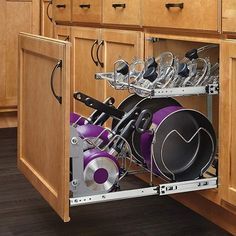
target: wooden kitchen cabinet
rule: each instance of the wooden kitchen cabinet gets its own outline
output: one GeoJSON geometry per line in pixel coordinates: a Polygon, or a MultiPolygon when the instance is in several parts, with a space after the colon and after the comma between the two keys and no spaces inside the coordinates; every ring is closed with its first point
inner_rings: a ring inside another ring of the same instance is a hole
{"type": "Polygon", "coordinates": [[[52,1],[50,0],[41,0],[41,35],[52,38],[54,34],[53,33],[54,25],[52,21],[52,1]]]}
{"type": "Polygon", "coordinates": [[[37,0],[10,0],[12,1],[4,0],[0,0],[0,20],[1,24],[0,29],[0,51],[1,59],[0,82],[0,112],[11,111],[16,111],[17,107],[17,89],[18,67],[18,33],[22,31],[32,33],[39,34],[40,22],[40,2],[37,0]]]}
{"type": "Polygon", "coordinates": [[[171,1],[163,0],[155,1],[157,0],[142,0],[142,16],[143,26],[150,27],[171,28],[191,30],[212,31],[220,31],[220,1],[216,0],[200,0],[196,1],[186,0],[181,1],[175,0],[171,1]]]}
{"type": "Polygon", "coordinates": [[[236,31],[236,27],[235,23],[236,19],[236,1],[234,0],[223,0],[222,3],[222,31],[225,33],[229,32],[230,33],[235,33],[236,31]]]}
{"type": "MultiPolygon", "coordinates": [[[[96,72],[110,71],[114,71],[114,62],[121,58],[131,62],[133,58],[143,58],[143,35],[141,32],[122,30],[115,30],[94,28],[78,27],[72,27],[71,31],[73,48],[72,57],[73,65],[72,74],[74,86],[73,91],[80,91],[89,95],[101,101],[110,96],[115,97],[117,106],[123,99],[129,95],[128,91],[115,90],[104,81],[98,81],[93,79],[96,72]]],[[[79,101],[74,101],[73,110],[85,116],[90,115],[93,110],[78,102],[79,101]]]]}

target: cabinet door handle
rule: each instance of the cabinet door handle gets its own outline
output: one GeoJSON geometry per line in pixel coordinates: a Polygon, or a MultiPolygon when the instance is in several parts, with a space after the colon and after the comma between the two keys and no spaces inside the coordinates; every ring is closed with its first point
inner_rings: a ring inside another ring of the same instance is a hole
{"type": "Polygon", "coordinates": [[[59,4],[55,6],[58,8],[66,8],[66,4],[59,4]]]}
{"type": "Polygon", "coordinates": [[[183,9],[184,7],[184,3],[168,3],[164,5],[166,6],[165,7],[169,10],[171,8],[178,8],[183,9]]]}
{"type": "Polygon", "coordinates": [[[104,45],[104,41],[102,40],[98,45],[96,55],[98,62],[102,68],[104,67],[104,63],[100,61],[99,57],[99,53],[100,47],[104,45]]]}
{"type": "Polygon", "coordinates": [[[49,20],[52,22],[52,17],[49,16],[49,8],[51,4],[52,6],[52,1],[49,1],[49,2],[46,9],[46,14],[49,20]]]}
{"type": "Polygon", "coordinates": [[[59,60],[53,69],[51,75],[51,81],[50,86],[51,84],[51,90],[54,96],[61,105],[62,103],[62,97],[57,95],[55,92],[54,85],[54,78],[55,72],[58,68],[62,68],[62,60],[59,60]]]}
{"type": "Polygon", "coordinates": [[[64,40],[65,41],[70,41],[70,36],[66,36],[64,40]]]}
{"type": "Polygon", "coordinates": [[[126,4],[112,4],[112,7],[116,9],[117,8],[126,8],[126,4]]]}
{"type": "Polygon", "coordinates": [[[98,61],[95,60],[93,55],[95,54],[93,53],[95,45],[99,44],[98,43],[98,40],[95,40],[91,48],[91,57],[96,66],[98,66],[98,61]]]}
{"type": "Polygon", "coordinates": [[[82,4],[78,6],[81,6],[79,7],[83,9],[84,8],[88,8],[89,9],[90,8],[90,4],[82,4]]]}

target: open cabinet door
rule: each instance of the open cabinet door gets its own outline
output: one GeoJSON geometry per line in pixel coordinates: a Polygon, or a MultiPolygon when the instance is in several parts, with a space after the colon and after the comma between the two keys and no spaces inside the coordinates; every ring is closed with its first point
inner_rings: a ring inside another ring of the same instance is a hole
{"type": "Polygon", "coordinates": [[[224,40],[221,46],[221,54],[220,61],[221,65],[220,76],[220,123],[219,131],[220,129],[219,152],[219,160],[220,168],[219,175],[221,194],[223,200],[229,204],[232,209],[236,209],[236,143],[236,41],[231,40],[224,40]]]}
{"type": "Polygon", "coordinates": [[[26,177],[65,222],[69,221],[69,123],[70,101],[70,43],[34,35],[21,33],[19,37],[19,89],[18,120],[19,124],[18,133],[18,167],[26,177]]]}

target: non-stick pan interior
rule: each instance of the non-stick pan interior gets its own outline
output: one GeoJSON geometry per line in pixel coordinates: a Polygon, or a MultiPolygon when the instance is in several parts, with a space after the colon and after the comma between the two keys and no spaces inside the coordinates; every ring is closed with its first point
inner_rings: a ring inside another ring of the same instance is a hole
{"type": "Polygon", "coordinates": [[[205,116],[194,110],[183,109],[172,113],[163,120],[156,130],[154,134],[156,142],[152,146],[153,156],[156,167],[158,168],[161,174],[171,180],[181,181],[199,178],[208,168],[214,159],[216,147],[216,140],[215,133],[211,124],[205,116]]]}

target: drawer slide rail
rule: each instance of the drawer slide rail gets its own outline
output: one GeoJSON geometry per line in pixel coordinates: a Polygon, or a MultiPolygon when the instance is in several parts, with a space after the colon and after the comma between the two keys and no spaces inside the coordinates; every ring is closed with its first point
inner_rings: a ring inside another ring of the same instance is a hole
{"type": "Polygon", "coordinates": [[[70,206],[73,207],[81,205],[85,205],[90,204],[106,202],[125,199],[142,197],[155,195],[160,196],[168,195],[172,194],[203,190],[217,188],[218,182],[216,176],[212,178],[207,178],[195,180],[179,182],[162,184],[153,187],[141,188],[138,189],[121,191],[95,195],[72,198],[70,198],[70,206]]]}

